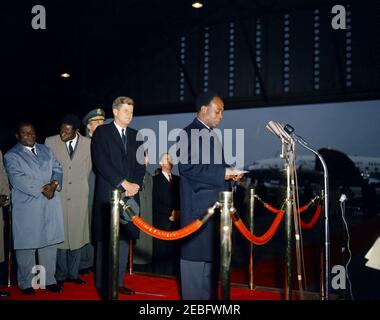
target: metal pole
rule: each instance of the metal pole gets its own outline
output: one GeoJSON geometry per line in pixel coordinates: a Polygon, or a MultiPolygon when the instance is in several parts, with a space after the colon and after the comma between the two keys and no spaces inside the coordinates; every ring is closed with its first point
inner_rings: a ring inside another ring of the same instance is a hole
{"type": "Polygon", "coordinates": [[[233,205],[233,201],[232,192],[224,191],[226,192],[220,192],[219,197],[220,201],[222,205],[221,214],[220,228],[221,248],[221,278],[222,296],[222,300],[230,300],[230,276],[231,254],[231,235],[232,223],[230,215],[233,205]]]}
{"type": "Polygon", "coordinates": [[[12,269],[12,242],[13,244],[12,237],[12,205],[10,200],[8,211],[8,217],[9,223],[8,221],[9,226],[8,231],[8,271],[7,277],[8,275],[7,282],[7,286],[8,288],[11,287],[12,269]]]}
{"type": "Polygon", "coordinates": [[[304,147],[313,153],[318,157],[322,164],[324,171],[324,255],[323,268],[324,272],[323,287],[321,290],[324,294],[322,296],[322,300],[328,300],[329,296],[330,286],[329,288],[330,280],[330,243],[329,220],[329,180],[328,169],[326,164],[321,154],[314,150],[308,146],[306,141],[303,140],[300,136],[296,136],[299,143],[304,147]]]}
{"type": "Polygon", "coordinates": [[[285,280],[285,300],[291,300],[292,296],[292,225],[293,227],[292,218],[292,209],[291,176],[291,164],[287,162],[286,166],[287,182],[286,214],[285,221],[286,243],[286,250],[285,261],[286,265],[285,272],[286,275],[285,280]]]}
{"type": "Polygon", "coordinates": [[[131,275],[133,272],[133,240],[130,240],[129,247],[129,274],[131,275]]]}
{"type": "MultiPolygon", "coordinates": [[[[254,231],[254,217],[255,197],[255,188],[251,188],[250,190],[249,211],[249,223],[250,231],[253,235],[254,231]]],[[[250,242],[250,246],[249,267],[249,289],[252,290],[255,288],[254,282],[254,278],[253,257],[254,256],[253,249],[253,243],[250,242]]]]}
{"type": "Polygon", "coordinates": [[[110,257],[109,280],[109,300],[117,300],[118,296],[118,280],[119,258],[119,231],[120,209],[119,203],[120,201],[120,190],[113,190],[112,194],[111,203],[110,231],[110,257]]]}
{"type": "Polygon", "coordinates": [[[328,171],[327,166],[324,160],[318,152],[318,156],[323,166],[324,170],[324,219],[325,235],[324,258],[324,270],[325,276],[324,280],[325,294],[322,300],[329,300],[329,296],[330,272],[330,244],[329,221],[329,208],[328,210],[329,202],[329,192],[328,171]]]}
{"type": "MultiPolygon", "coordinates": [[[[321,300],[324,300],[325,295],[324,274],[324,246],[322,246],[322,248],[320,250],[320,296],[321,300]]],[[[324,189],[323,191],[322,189],[321,194],[322,201],[324,201],[324,189]]],[[[319,230],[321,231],[322,238],[324,236],[322,235],[324,230],[319,230]]],[[[322,229],[323,226],[321,226],[321,229],[322,229]]]]}

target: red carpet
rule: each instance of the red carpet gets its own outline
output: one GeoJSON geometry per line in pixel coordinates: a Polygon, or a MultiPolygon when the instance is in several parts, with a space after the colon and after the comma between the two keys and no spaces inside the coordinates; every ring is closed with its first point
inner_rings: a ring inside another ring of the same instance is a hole
{"type": "MultiPolygon", "coordinates": [[[[166,278],[136,274],[131,275],[127,275],[125,283],[129,287],[134,289],[138,294],[132,295],[119,295],[119,300],[179,300],[180,296],[176,280],[171,278],[166,278]]],[[[77,285],[70,283],[65,283],[63,292],[59,294],[51,293],[44,290],[37,290],[35,295],[31,296],[26,296],[22,295],[20,290],[14,285],[8,290],[11,294],[10,300],[100,300],[94,285],[92,273],[91,275],[80,278],[87,281],[87,285],[77,285]]],[[[280,300],[282,295],[278,292],[257,290],[252,291],[245,288],[231,288],[231,300],[280,300]]]]}
{"type": "MultiPolygon", "coordinates": [[[[244,288],[231,286],[231,300],[279,300],[283,299],[282,294],[277,290],[272,290],[268,288],[283,288],[284,272],[283,263],[284,265],[283,257],[275,257],[255,264],[255,283],[260,290],[251,290],[244,288]]],[[[138,294],[132,295],[119,295],[119,300],[180,300],[179,287],[175,279],[172,278],[138,274],[126,275],[125,282],[126,286],[134,289],[138,294]]],[[[42,290],[38,290],[34,296],[24,296],[15,285],[8,289],[12,296],[8,299],[15,300],[100,300],[94,285],[93,274],[81,278],[88,284],[80,286],[70,283],[65,283],[63,292],[59,294],[55,294],[42,290]]],[[[354,252],[364,247],[369,247],[373,240],[380,230],[380,218],[375,218],[366,220],[351,228],[351,249],[354,252]]],[[[314,283],[319,281],[320,270],[318,265],[319,253],[319,245],[313,244],[308,246],[304,249],[308,284],[314,283]]],[[[338,244],[342,242],[341,235],[337,234],[333,234],[331,238],[331,264],[340,263],[341,253],[339,252],[340,247],[333,244],[338,244]]],[[[238,270],[232,273],[231,278],[232,283],[247,284],[246,274],[246,270],[238,270]]],[[[297,290],[296,276],[294,275],[293,289],[297,290]]],[[[309,295],[309,299],[318,299],[318,295],[309,295]]]]}

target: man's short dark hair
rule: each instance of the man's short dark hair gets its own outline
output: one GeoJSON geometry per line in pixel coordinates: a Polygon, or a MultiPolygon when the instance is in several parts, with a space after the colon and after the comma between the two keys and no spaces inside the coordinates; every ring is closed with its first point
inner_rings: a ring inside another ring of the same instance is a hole
{"type": "Polygon", "coordinates": [[[69,115],[65,115],[61,121],[61,124],[66,124],[72,126],[74,130],[76,130],[80,128],[81,121],[80,120],[75,114],[67,114],[69,115]]]}
{"type": "Polygon", "coordinates": [[[207,91],[209,92],[203,92],[197,96],[195,104],[197,113],[200,111],[202,106],[208,106],[214,98],[219,96],[216,92],[212,91],[207,91]]]}
{"type": "Polygon", "coordinates": [[[22,120],[18,122],[16,126],[16,133],[19,134],[21,130],[21,128],[25,127],[26,126],[32,126],[34,129],[34,125],[31,121],[27,120],[22,120]]]}
{"type": "Polygon", "coordinates": [[[134,105],[134,102],[132,98],[124,96],[119,96],[121,97],[118,97],[113,101],[112,108],[115,109],[119,110],[123,104],[127,104],[134,105]]]}

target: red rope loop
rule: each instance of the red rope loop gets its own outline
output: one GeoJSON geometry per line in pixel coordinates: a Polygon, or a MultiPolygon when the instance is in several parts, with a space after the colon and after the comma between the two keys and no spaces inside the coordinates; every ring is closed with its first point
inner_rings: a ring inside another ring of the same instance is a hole
{"type": "MultiPolygon", "coordinates": [[[[259,196],[255,195],[256,198],[261,202],[264,207],[265,208],[269,211],[276,214],[280,213],[282,211],[282,207],[281,209],[278,209],[263,201],[259,196]]],[[[317,196],[311,200],[305,205],[299,208],[298,212],[301,213],[305,212],[318,198],[319,200],[319,196],[317,196]]]]}
{"type": "Polygon", "coordinates": [[[307,223],[304,223],[301,218],[300,220],[301,226],[302,229],[309,230],[313,228],[318,220],[321,214],[321,205],[318,205],[314,214],[311,220],[307,223]]]}
{"type": "Polygon", "coordinates": [[[267,203],[264,202],[263,204],[264,208],[265,208],[269,211],[276,214],[280,213],[280,212],[284,210],[278,209],[276,208],[267,203]]]}
{"type": "Polygon", "coordinates": [[[251,233],[237,214],[233,214],[232,217],[235,226],[244,237],[249,241],[256,245],[263,245],[265,244],[272,239],[275,234],[276,233],[281,222],[285,212],[284,210],[279,210],[279,211],[269,229],[261,236],[256,236],[251,233]]]}
{"type": "Polygon", "coordinates": [[[158,239],[165,240],[177,240],[186,237],[191,234],[195,232],[202,227],[203,223],[198,219],[194,221],[190,224],[178,230],[172,231],[167,231],[158,229],[153,226],[145,221],[141,218],[137,216],[133,216],[132,221],[136,227],[137,227],[142,231],[158,239]]]}

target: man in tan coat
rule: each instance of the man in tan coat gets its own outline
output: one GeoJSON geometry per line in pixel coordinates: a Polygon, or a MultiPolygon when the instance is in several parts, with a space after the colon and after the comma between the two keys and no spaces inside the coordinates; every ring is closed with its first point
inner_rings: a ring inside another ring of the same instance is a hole
{"type": "Polygon", "coordinates": [[[59,284],[63,284],[65,281],[77,284],[83,284],[86,282],[79,278],[79,268],[81,256],[81,248],[85,245],[89,243],[89,222],[88,218],[89,176],[92,169],[92,165],[90,148],[91,140],[79,134],[80,121],[78,117],[74,115],[66,115],[61,122],[60,130],[60,134],[46,139],[45,144],[51,148],[56,158],[61,164],[63,168],[63,184],[61,194],[65,234],[65,241],[58,246],[56,279],[59,284]]]}
{"type": "MultiPolygon", "coordinates": [[[[79,269],[79,274],[89,274],[90,270],[94,265],[94,248],[91,242],[92,220],[93,206],[95,187],[95,182],[96,178],[95,174],[92,170],[89,177],[89,197],[88,201],[89,213],[90,237],[90,243],[84,246],[81,250],[81,259],[79,269]]],[[[84,118],[82,122],[86,129],[86,136],[91,139],[97,127],[104,124],[105,118],[105,114],[104,110],[100,108],[96,108],[87,113],[84,118]]]]}
{"type": "MultiPolygon", "coordinates": [[[[3,218],[2,207],[8,205],[9,203],[9,187],[8,180],[3,163],[3,157],[1,151],[0,152],[0,263],[4,262],[5,261],[4,250],[4,233],[3,231],[4,227],[3,218]]],[[[9,293],[4,291],[0,291],[0,298],[8,297],[9,293]]]]}

